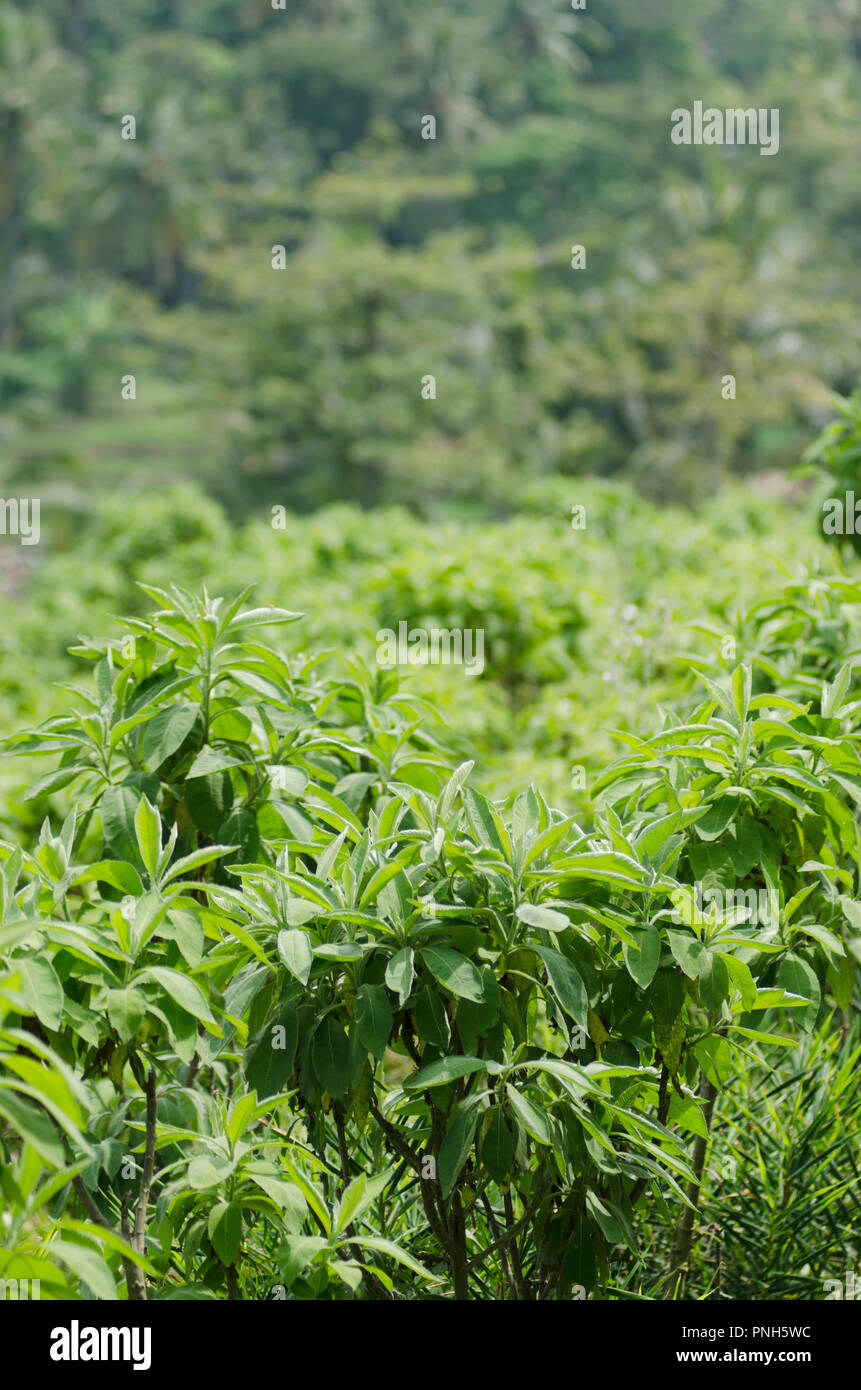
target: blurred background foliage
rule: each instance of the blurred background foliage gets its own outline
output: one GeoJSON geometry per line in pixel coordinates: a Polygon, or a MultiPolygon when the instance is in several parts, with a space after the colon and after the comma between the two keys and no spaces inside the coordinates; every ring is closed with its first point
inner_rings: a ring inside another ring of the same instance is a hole
{"type": "Polygon", "coordinates": [[[54,504],[91,503],[94,490],[195,478],[237,513],[279,504],[303,511],[346,499],[365,507],[396,503],[435,517],[441,510],[510,511],[523,479],[551,475],[623,477],[659,501],[710,497],[727,477],[771,473],[792,463],[828,414],[828,390],[849,394],[858,378],[857,270],[861,248],[861,182],[856,149],[861,116],[861,0],[653,0],[591,0],[581,12],[558,0],[291,0],[283,11],[259,0],[0,0],[0,482],[5,490],[38,485],[54,504]],[[756,148],[672,146],[670,111],[699,99],[718,106],[780,107],[780,154],[764,159],[756,148]],[[120,379],[136,376],[137,400],[122,401],[120,379]],[[137,140],[120,139],[122,116],[136,117],[137,140]],[[421,378],[436,376],[437,400],[421,399],[421,378]],[[586,246],[586,269],[571,269],[572,245],[586,246]],[[720,395],[726,373],[739,383],[735,402],[720,395]],[[421,139],[424,116],[436,117],[437,140],[421,139]],[[272,246],[285,246],[286,269],[272,269],[272,246]]]}

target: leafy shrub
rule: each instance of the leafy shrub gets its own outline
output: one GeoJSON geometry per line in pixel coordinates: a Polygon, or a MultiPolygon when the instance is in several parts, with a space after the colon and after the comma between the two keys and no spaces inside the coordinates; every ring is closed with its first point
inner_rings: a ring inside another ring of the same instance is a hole
{"type": "MultiPolygon", "coordinates": [[[[629,737],[630,751],[598,780],[595,825],[584,830],[530,787],[505,812],[470,786],[471,763],[455,766],[434,737],[422,731],[423,702],[400,691],[396,675],[349,662],[346,677],[324,676],[315,657],[283,655],[259,640],[261,627],[291,624],[297,613],[148,588],[158,612],[128,622],[125,637],[76,649],[94,664],[94,689],[72,692],[76,708],[6,742],[10,752],[54,760],[35,792],[75,798],[58,832],[47,819],[34,844],[3,847],[4,1066],[0,1110],[15,1172],[46,1173],[53,1204],[41,1244],[28,1225],[24,1245],[2,1259],[49,1264],[63,1222],[90,1251],[71,1267],[86,1297],[123,1271],[129,1298],[155,1297],[449,1297],[556,1298],[613,1288],[614,1250],[637,1250],[645,1195],[680,1214],[663,1285],[678,1289],[691,1251],[683,1220],[700,1173],[686,1143],[705,1136],[714,1102],[750,1048],[791,1047],[832,1010],[852,1008],[857,974],[857,710],[848,663],[800,700],[776,687],[754,695],[752,665],[699,676],[706,695],[652,738],[629,737]]],[[[3,1188],[19,1230],[27,1195],[12,1176],[3,1188]]]]}

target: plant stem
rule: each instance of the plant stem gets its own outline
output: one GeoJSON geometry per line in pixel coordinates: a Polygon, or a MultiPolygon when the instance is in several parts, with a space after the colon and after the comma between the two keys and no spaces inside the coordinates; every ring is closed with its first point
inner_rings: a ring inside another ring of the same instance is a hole
{"type": "Polygon", "coordinates": [[[669,1300],[675,1299],[677,1287],[682,1292],[688,1269],[688,1264],[693,1243],[694,1223],[700,1193],[717,1088],[704,1076],[701,1087],[701,1096],[706,1102],[703,1113],[707,1133],[706,1137],[698,1136],[694,1146],[692,1165],[696,1180],[688,1184],[687,1195],[691,1205],[683,1208],[676,1225],[671,1248],[663,1298],[669,1300]]]}

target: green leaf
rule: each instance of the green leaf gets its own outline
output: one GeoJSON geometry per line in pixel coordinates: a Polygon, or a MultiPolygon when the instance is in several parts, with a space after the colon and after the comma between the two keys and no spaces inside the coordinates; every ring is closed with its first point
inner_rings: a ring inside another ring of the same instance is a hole
{"type": "Polygon", "coordinates": [[[397,1262],[403,1265],[419,1276],[425,1279],[432,1279],[436,1277],[424,1268],[411,1256],[396,1243],[380,1237],[359,1236],[358,1243],[361,1247],[379,1251],[388,1255],[397,1262]]]}
{"type": "Polygon", "coordinates": [[[715,889],[721,893],[734,886],[735,878],[730,857],[726,850],[716,843],[703,842],[690,844],[688,852],[691,869],[695,880],[701,883],[704,896],[715,889]]]}
{"type": "MultiPolygon", "coordinates": [[[[186,784],[195,784],[207,781],[213,774],[222,773],[232,767],[240,765],[240,759],[213,749],[208,745],[204,745],[195,758],[186,775],[186,784]]],[[[212,778],[218,786],[220,779],[212,778]]],[[[231,786],[229,776],[227,782],[231,786]]]]}
{"type": "Polygon", "coordinates": [[[474,1057],[456,1056],[448,1056],[431,1063],[406,1079],[403,1085],[404,1091],[419,1091],[443,1085],[487,1068],[487,1062],[474,1057]]]}
{"type": "Polygon", "coordinates": [[[19,974],[21,982],[21,992],[33,1013],[49,1031],[57,1031],[61,1026],[64,995],[60,981],[51,962],[43,957],[33,955],[13,958],[12,965],[19,974]]]}
{"type": "Polygon", "coordinates": [[[738,796],[724,796],[711,803],[706,812],[695,824],[694,828],[697,834],[701,839],[709,841],[720,838],[733,820],[738,810],[739,800],[738,796]]]}
{"type": "Polygon", "coordinates": [[[350,1046],[348,1036],[334,1015],[329,1014],[317,1028],[312,1045],[312,1057],[315,1074],[322,1088],[335,1099],[343,1098],[350,1082],[351,1072],[350,1046]]]}
{"type": "Polygon", "coordinates": [[[50,1250],[52,1258],[58,1259],[80,1280],[87,1286],[96,1299],[104,1301],[116,1301],[118,1297],[115,1280],[104,1258],[92,1248],[63,1239],[58,1239],[51,1242],[50,1250]]]}
{"type": "Polygon", "coordinates": [[[393,1014],[386,990],[382,985],[374,985],[364,984],[356,993],[354,1008],[354,1015],[359,1040],[364,1048],[379,1060],[383,1055],[391,1032],[393,1021],[393,1014]]]}
{"type": "Polygon", "coordinates": [[[130,786],[112,786],[106,790],[100,804],[100,809],[105,845],[111,857],[119,860],[134,861],[139,859],[133,818],[141,795],[130,786]]]}
{"type": "Polygon", "coordinates": [[[698,978],[707,966],[708,952],[701,942],[693,936],[687,933],[668,930],[667,937],[673,956],[685,975],[691,979],[698,978]]]}
{"type": "Polygon", "coordinates": [[[161,817],[145,796],[140,799],[135,811],[134,822],[136,839],[141,859],[152,882],[156,883],[158,863],[162,848],[162,834],[161,817]]]}
{"type": "Polygon", "coordinates": [[[305,614],[271,606],[267,606],[248,610],[237,615],[229,625],[225,632],[231,634],[240,629],[270,625],[281,625],[294,622],[302,618],[305,614]]]}
{"type": "Polygon", "coordinates": [[[506,1094],[515,1114],[523,1126],[535,1141],[543,1145],[551,1145],[550,1129],[546,1116],[541,1112],[520,1092],[512,1084],[506,1084],[506,1094]]]}
{"type": "Polygon", "coordinates": [[[490,1121],[481,1144],[481,1159],[490,1176],[498,1183],[506,1181],[509,1177],[515,1149],[515,1138],[504,1118],[501,1107],[497,1106],[492,1109],[490,1121]]]}
{"type": "Polygon", "coordinates": [[[689,1132],[703,1139],[708,1139],[708,1129],[701,1108],[694,1099],[673,1094],[670,1101],[669,1118],[670,1123],[677,1123],[689,1132]]]}
{"type": "Polygon", "coordinates": [[[205,756],[211,761],[217,757],[220,762],[234,763],[236,759],[225,759],[209,750],[203,750],[196,760],[184,785],[186,803],[195,825],[208,836],[214,836],[231,811],[234,799],[234,788],[228,771],[210,771],[209,775],[199,775],[197,766],[205,756]]]}
{"type": "Polygon", "coordinates": [[[530,946],[531,950],[540,957],[545,966],[549,982],[554,994],[565,1011],[571,1017],[583,1028],[588,1029],[588,994],[584,983],[578,972],[568,959],[559,952],[547,947],[530,946]]]}
{"type": "Polygon", "coordinates": [[[757,995],[757,988],[747,964],[738,958],[724,953],[720,953],[727,969],[732,983],[739,992],[744,1010],[749,1011],[755,1007],[757,995]]]}
{"type": "Polygon", "coordinates": [[[423,1041],[443,1049],[448,1047],[450,1040],[450,1023],[442,999],[429,987],[418,992],[413,1011],[416,1027],[423,1041]]]}
{"type": "Polygon", "coordinates": [[[324,943],[313,948],[313,956],[318,959],[340,962],[354,962],[361,959],[364,953],[361,946],[355,943],[347,941],[343,942],[324,943]]]}
{"type": "Polygon", "coordinates": [[[180,702],[160,710],[144,727],[141,742],[141,758],[154,771],[160,768],[181,746],[193,728],[198,715],[198,707],[188,702],[180,702]]]}
{"type": "Polygon", "coordinates": [[[528,925],[538,929],[554,933],[559,933],[570,927],[571,923],[565,914],[546,907],[526,903],[520,905],[515,912],[518,919],[528,925]]]}
{"type": "Polygon", "coordinates": [[[719,1090],[723,1088],[732,1073],[732,1050],[726,1040],[721,1037],[709,1036],[695,1046],[694,1052],[709,1081],[719,1090]]]}
{"type": "Polygon", "coordinates": [[[660,934],[654,924],[641,928],[628,928],[635,945],[623,944],[623,955],[628,972],[637,984],[644,989],[650,985],[658,968],[661,951],[661,941],[660,934]]]}
{"type": "Polygon", "coordinates": [[[237,847],[224,844],[210,846],[196,850],[171,863],[163,881],[162,887],[166,887],[170,883],[181,876],[198,869],[232,852],[237,847]]]}
{"type": "Polygon", "coordinates": [[[685,998],[685,988],[681,977],[675,969],[664,969],[658,973],[649,990],[649,1001],[655,1020],[665,1027],[671,1027],[681,1012],[685,998]]]}
{"type": "Polygon", "coordinates": [[[298,1040],[298,1015],[295,1003],[289,1000],[275,1019],[267,1023],[250,1042],[245,1054],[245,1074],[248,1086],[256,1091],[261,1101],[284,1090],[290,1083],[298,1040]]]}
{"type": "Polygon", "coordinates": [[[461,764],[452,775],[440,795],[438,805],[438,817],[440,821],[446,821],[452,812],[457,795],[466,782],[474,767],[474,761],[470,760],[461,764]]]}
{"type": "Polygon", "coordinates": [[[482,1002],[484,995],[484,984],[481,976],[471,960],[449,947],[424,947],[420,953],[423,961],[432,975],[455,995],[478,1002],[482,1002]]]}
{"type": "Polygon", "coordinates": [[[444,1140],[439,1153],[438,1174],[444,1199],[449,1196],[470,1153],[478,1121],[480,1103],[477,1098],[469,1097],[456,1104],[449,1117],[444,1140]]]}
{"type": "Polygon", "coordinates": [[[845,917],[855,931],[861,933],[861,903],[846,895],[841,895],[839,899],[845,917]]]}
{"type": "Polygon", "coordinates": [[[215,1205],[210,1211],[208,1221],[208,1233],[214,1249],[223,1265],[229,1266],[234,1264],[238,1255],[242,1237],[242,1210],[236,1201],[224,1201],[215,1205]]]}
{"type": "Polygon", "coordinates": [[[391,1180],[391,1170],[372,1176],[362,1173],[348,1185],[343,1194],[334,1215],[332,1231],[333,1236],[339,1235],[374,1203],[391,1180]]]}
{"type": "Polygon", "coordinates": [[[107,883],[125,894],[137,897],[142,895],[144,890],[139,874],[131,863],[121,860],[103,860],[98,863],[89,866],[80,872],[75,879],[76,884],[88,882],[100,882],[107,883]]]}
{"type": "Polygon", "coordinates": [[[220,845],[234,845],[238,846],[234,854],[225,859],[224,864],[238,862],[251,863],[256,860],[259,851],[260,835],[255,815],[245,807],[237,807],[232,810],[219,827],[216,837],[220,845]]]}
{"type": "Polygon", "coordinates": [[[411,991],[414,974],[414,954],[411,948],[403,948],[394,955],[388,963],[385,974],[386,985],[394,992],[398,994],[400,1007],[403,1007],[411,991]]]}
{"type": "Polygon", "coordinates": [[[190,910],[178,909],[168,914],[168,922],[174,929],[176,942],[183,957],[192,970],[196,969],[202,959],[205,941],[203,925],[199,918],[190,910]]]}
{"type": "Polygon", "coordinates": [[[777,984],[788,992],[810,1000],[810,1007],[798,1011],[797,1016],[800,1026],[806,1031],[811,1031],[815,1024],[821,1001],[821,987],[817,976],[810,965],[799,956],[793,953],[787,953],[782,959],[778,968],[777,984]]]}
{"type": "Polygon", "coordinates": [[[463,799],[469,821],[476,836],[480,843],[501,853],[507,862],[511,862],[511,846],[507,832],[498,815],[487,798],[466,785],[463,790],[463,799]]]}
{"type": "Polygon", "coordinates": [[[303,986],[307,985],[314,959],[310,941],[306,933],[298,929],[279,931],[277,939],[277,948],[280,957],[287,968],[303,986]]]}
{"type": "Polygon", "coordinates": [[[711,1015],[720,1014],[722,1002],[729,997],[730,987],[729,973],[723,960],[719,954],[708,950],[700,973],[699,986],[700,1000],[711,1015]]]}
{"type": "Polygon", "coordinates": [[[758,825],[751,817],[743,816],[732,828],[732,834],[727,836],[724,843],[731,860],[734,871],[739,880],[744,880],[761,861],[763,853],[762,839],[758,825]]]}
{"type": "Polygon", "coordinates": [[[138,980],[151,979],[157,982],[183,1010],[204,1022],[214,1023],[215,1021],[208,1002],[199,985],[187,976],[171,968],[154,966],[148,968],[137,977],[138,980]]]}
{"type": "Polygon", "coordinates": [[[140,991],[133,988],[124,988],[107,991],[107,1013],[109,1021],[123,1042],[130,1042],[143,1021],[146,1014],[147,1004],[146,998],[140,991]]]}
{"type": "Polygon", "coordinates": [[[65,1152],[58,1135],[58,1131],[46,1112],[38,1108],[28,1099],[15,1093],[11,1089],[1,1088],[0,1093],[0,1113],[20,1136],[52,1167],[61,1168],[66,1162],[65,1152]]]}
{"type": "Polygon", "coordinates": [[[588,1293],[594,1286],[597,1278],[597,1267],[593,1240],[588,1221],[585,1216],[580,1216],[575,1224],[574,1231],[563,1256],[561,1274],[564,1287],[575,1285],[585,1288],[588,1293]]]}
{"type": "Polygon", "coordinates": [[[204,1191],[215,1187],[228,1180],[236,1168],[236,1161],[204,1153],[193,1158],[189,1164],[187,1172],[188,1185],[195,1191],[204,1191]]]}

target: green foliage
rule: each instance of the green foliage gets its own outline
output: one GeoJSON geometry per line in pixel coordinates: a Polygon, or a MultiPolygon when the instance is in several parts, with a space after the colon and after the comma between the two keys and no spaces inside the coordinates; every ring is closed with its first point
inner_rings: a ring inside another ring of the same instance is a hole
{"type": "Polygon", "coordinates": [[[290,629],[297,612],[227,603],[178,589],[147,589],[158,611],[129,621],[123,636],[77,649],[94,667],[90,686],[69,692],[70,710],[6,741],[9,753],[50,760],[39,794],[71,794],[75,804],[57,831],[47,819],[30,846],[2,845],[3,1140],[13,1159],[3,1192],[21,1236],[10,1258],[59,1266],[52,1288],[75,1273],[79,1296],[113,1296],[122,1268],[128,1297],[396,1297],[560,1298],[612,1288],[620,1249],[642,1262],[642,1203],[680,1210],[693,1174],[686,1143],[704,1132],[702,1080],[723,1091],[750,1057],[796,1047],[821,1020],[855,1005],[858,947],[858,699],[851,665],[816,673],[817,645],[796,651],[796,674],[786,683],[762,655],[775,634],[767,605],[747,617],[761,638],[755,663],[697,672],[703,693],[650,738],[628,736],[629,750],[596,783],[594,822],[584,828],[529,787],[507,807],[490,802],[420,723],[421,703],[401,691],[396,673],[351,662],[346,677],[325,676],[312,656],[288,656],[262,639],[262,629],[290,629]],[[27,1222],[29,1192],[48,1182],[52,1220],[41,1235],[27,1222]]]}

